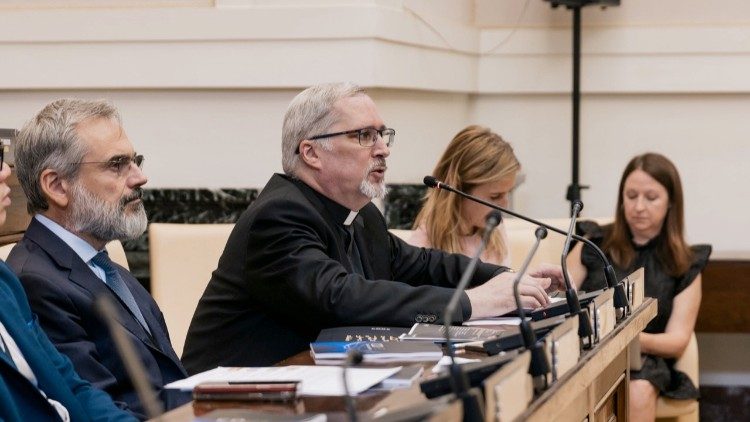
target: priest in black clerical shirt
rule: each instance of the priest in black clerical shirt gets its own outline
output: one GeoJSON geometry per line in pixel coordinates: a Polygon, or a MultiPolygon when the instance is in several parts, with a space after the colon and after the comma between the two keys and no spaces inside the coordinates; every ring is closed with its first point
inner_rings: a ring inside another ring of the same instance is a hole
{"type": "MultiPolygon", "coordinates": [[[[219,366],[268,366],[307,349],[322,328],[349,325],[410,326],[416,322],[443,322],[443,312],[469,260],[466,256],[413,247],[389,234],[382,215],[370,199],[385,196],[386,161],[396,133],[385,125],[373,101],[355,84],[341,83],[314,86],[294,97],[285,116],[282,137],[282,159],[285,175],[275,174],[252,205],[241,215],[191,322],[182,359],[189,374],[219,366]]],[[[479,263],[468,290],[461,295],[458,321],[503,314],[515,308],[512,292],[512,275],[503,267],[479,263]]],[[[525,306],[534,307],[548,303],[545,289],[562,285],[559,267],[537,277],[524,277],[520,289],[525,306]]]]}

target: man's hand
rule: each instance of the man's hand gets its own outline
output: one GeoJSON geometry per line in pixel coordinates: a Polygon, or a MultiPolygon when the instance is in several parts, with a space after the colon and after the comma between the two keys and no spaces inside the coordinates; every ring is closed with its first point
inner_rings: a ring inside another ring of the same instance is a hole
{"type": "MultiPolygon", "coordinates": [[[[513,293],[513,282],[518,274],[505,272],[472,289],[467,290],[466,293],[469,298],[472,308],[471,319],[491,317],[502,315],[516,309],[516,305],[513,293]]],[[[550,278],[537,278],[529,276],[523,276],[519,284],[519,293],[523,307],[533,309],[549,304],[549,298],[544,290],[550,286],[550,278]]]]}
{"type": "Polygon", "coordinates": [[[528,271],[529,276],[536,278],[545,278],[549,279],[549,286],[545,289],[548,293],[556,291],[562,291],[566,290],[566,285],[563,276],[562,267],[559,265],[544,263],[540,264],[532,270],[528,271]]]}

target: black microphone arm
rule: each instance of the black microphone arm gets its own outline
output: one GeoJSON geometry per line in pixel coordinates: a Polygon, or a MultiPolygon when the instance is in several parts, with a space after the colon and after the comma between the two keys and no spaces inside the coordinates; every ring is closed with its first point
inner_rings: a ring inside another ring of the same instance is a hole
{"type": "MultiPolygon", "coordinates": [[[[604,270],[606,282],[608,288],[614,288],[614,307],[623,309],[626,314],[630,311],[630,305],[623,285],[616,280],[616,275],[614,269],[601,249],[594,243],[590,240],[582,236],[572,233],[572,238],[582,242],[594,249],[598,256],[605,266],[604,270]]],[[[529,217],[522,215],[456,189],[449,185],[439,181],[435,178],[431,176],[425,176],[423,180],[424,184],[431,188],[443,189],[457,194],[463,197],[504,213],[511,215],[520,219],[545,228],[551,231],[567,236],[567,232],[529,217]]]]}
{"type": "Polygon", "coordinates": [[[150,384],[146,370],[124,328],[118,321],[118,314],[113,299],[106,295],[100,295],[95,298],[95,309],[106,325],[114,342],[115,348],[121,359],[145,412],[149,419],[159,420],[164,411],[164,407],[156,392],[150,384]]]}
{"type": "Polygon", "coordinates": [[[574,200],[572,207],[572,214],[568,231],[566,237],[561,256],[562,275],[566,285],[566,301],[568,305],[569,312],[571,316],[578,316],[579,320],[578,333],[580,340],[587,339],[587,346],[593,345],[592,339],[593,331],[587,310],[582,310],[577,293],[570,280],[567,269],[567,256],[569,252],[573,233],[575,229],[575,223],[583,207],[582,201],[574,200]]]}
{"type": "Polygon", "coordinates": [[[450,328],[461,297],[475,271],[479,259],[485,248],[492,231],[501,223],[502,217],[500,211],[494,210],[486,216],[486,222],[480,245],[465,270],[444,312],[444,326],[447,352],[451,360],[450,366],[451,384],[455,395],[462,399],[464,407],[464,421],[484,421],[483,410],[477,398],[469,392],[469,383],[466,375],[461,368],[455,361],[455,353],[450,336],[450,328]]]}
{"type": "Polygon", "coordinates": [[[345,395],[345,403],[350,422],[357,422],[358,418],[357,417],[355,400],[350,391],[347,377],[348,371],[351,366],[355,366],[359,364],[363,361],[363,355],[361,351],[354,349],[348,349],[342,370],[342,379],[345,395]]]}
{"type": "MultiPolygon", "coordinates": [[[[536,335],[530,323],[526,318],[524,308],[520,298],[519,287],[520,281],[527,270],[537,250],[542,239],[546,238],[547,234],[547,229],[543,227],[539,226],[535,232],[536,239],[530,251],[524,261],[513,282],[513,291],[520,321],[519,328],[525,347],[531,354],[531,362],[529,368],[529,374],[536,379],[543,377],[551,371],[543,345],[537,342],[536,335]]],[[[546,376],[543,383],[546,384],[546,376]]]]}

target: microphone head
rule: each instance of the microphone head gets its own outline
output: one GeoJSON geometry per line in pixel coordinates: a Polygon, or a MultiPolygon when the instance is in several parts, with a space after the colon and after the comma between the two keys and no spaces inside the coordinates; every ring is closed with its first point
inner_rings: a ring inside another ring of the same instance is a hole
{"type": "Polygon", "coordinates": [[[540,226],[535,230],[535,234],[536,238],[541,240],[542,239],[546,238],[548,232],[546,228],[540,226]]]}
{"type": "Polygon", "coordinates": [[[354,349],[349,349],[347,352],[347,358],[349,365],[357,365],[363,362],[363,355],[361,351],[354,349]]]}
{"type": "Polygon", "coordinates": [[[487,214],[486,219],[486,225],[494,228],[502,222],[502,215],[500,211],[496,210],[492,210],[487,214]]]}
{"type": "Polygon", "coordinates": [[[580,213],[583,209],[584,207],[583,203],[579,200],[575,200],[573,204],[574,213],[576,214],[580,213]]]}
{"type": "Polygon", "coordinates": [[[428,175],[423,178],[423,183],[427,186],[431,188],[433,188],[437,187],[439,183],[435,177],[431,176],[428,175]]]}

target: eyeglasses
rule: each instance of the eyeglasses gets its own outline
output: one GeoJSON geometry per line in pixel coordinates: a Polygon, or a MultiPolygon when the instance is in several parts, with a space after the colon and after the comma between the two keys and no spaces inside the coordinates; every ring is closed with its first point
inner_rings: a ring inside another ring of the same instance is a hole
{"type": "Polygon", "coordinates": [[[80,162],[74,164],[104,164],[107,169],[112,171],[121,176],[126,170],[130,168],[131,163],[133,163],[140,169],[142,169],[144,160],[144,155],[136,154],[132,156],[117,156],[107,161],[98,161],[80,162]]]}
{"type": "Polygon", "coordinates": [[[377,141],[378,136],[384,140],[388,148],[393,144],[395,136],[395,129],[389,128],[378,129],[372,128],[363,128],[359,129],[339,132],[314,136],[307,139],[310,140],[323,139],[343,135],[357,135],[359,144],[363,147],[373,147],[377,141]]]}

